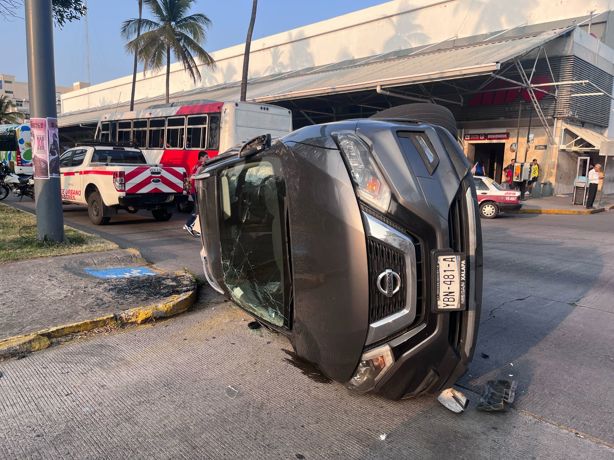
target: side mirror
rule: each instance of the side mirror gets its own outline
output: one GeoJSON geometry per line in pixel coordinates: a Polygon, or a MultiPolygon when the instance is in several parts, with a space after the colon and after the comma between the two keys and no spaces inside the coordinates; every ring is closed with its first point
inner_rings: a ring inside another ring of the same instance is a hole
{"type": "Polygon", "coordinates": [[[264,135],[258,136],[245,143],[241,148],[238,155],[241,158],[247,157],[253,155],[271,147],[271,134],[266,134],[264,135]]]}

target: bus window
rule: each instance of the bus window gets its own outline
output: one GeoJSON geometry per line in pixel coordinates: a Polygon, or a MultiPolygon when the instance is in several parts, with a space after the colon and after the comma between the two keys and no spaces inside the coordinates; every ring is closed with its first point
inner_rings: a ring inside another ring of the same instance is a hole
{"type": "Polygon", "coordinates": [[[196,116],[189,116],[187,122],[187,127],[186,148],[195,149],[202,149],[206,148],[207,119],[207,115],[200,115],[196,116]]]}
{"type": "Polygon", "coordinates": [[[184,149],[185,117],[174,117],[167,119],[166,142],[166,147],[173,148],[184,149]]]}
{"type": "Polygon", "coordinates": [[[100,126],[100,130],[97,137],[99,141],[105,142],[109,142],[111,141],[110,132],[110,123],[108,122],[102,122],[100,126]]]}
{"type": "Polygon", "coordinates": [[[147,139],[147,120],[134,120],[134,131],[133,140],[138,147],[144,147],[148,144],[146,143],[147,139]]]}
{"type": "Polygon", "coordinates": [[[118,124],[118,136],[117,141],[120,143],[127,143],[131,142],[131,138],[132,122],[130,121],[119,121],[118,124]]]}
{"type": "Polygon", "coordinates": [[[148,148],[154,148],[159,149],[164,148],[164,136],[165,120],[161,118],[159,119],[151,119],[149,122],[149,127],[148,148]]]}
{"type": "Polygon", "coordinates": [[[215,150],[219,149],[220,129],[220,118],[219,114],[209,115],[209,140],[207,148],[210,149],[215,150]]]}

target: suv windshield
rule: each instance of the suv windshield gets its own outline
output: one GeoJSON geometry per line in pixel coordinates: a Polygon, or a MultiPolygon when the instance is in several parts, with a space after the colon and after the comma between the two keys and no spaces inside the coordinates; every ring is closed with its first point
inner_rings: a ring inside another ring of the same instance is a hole
{"type": "Polygon", "coordinates": [[[147,164],[146,160],[142,152],[133,150],[111,150],[95,149],[91,162],[96,163],[129,164],[147,164]]]}

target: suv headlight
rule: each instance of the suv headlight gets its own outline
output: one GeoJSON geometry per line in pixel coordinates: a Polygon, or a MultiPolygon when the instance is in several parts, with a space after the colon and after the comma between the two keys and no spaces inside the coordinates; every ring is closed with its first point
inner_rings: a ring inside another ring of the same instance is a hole
{"type": "Polygon", "coordinates": [[[345,158],[348,166],[349,166],[352,179],[356,187],[359,198],[382,212],[387,212],[390,204],[391,196],[391,192],[372,156],[368,145],[358,136],[352,132],[340,132],[331,134],[345,158]]]}
{"type": "Polygon", "coordinates": [[[382,346],[364,353],[352,378],[345,386],[349,389],[360,393],[364,393],[373,389],[382,376],[391,368],[394,363],[394,357],[391,349],[389,345],[382,346]]]}

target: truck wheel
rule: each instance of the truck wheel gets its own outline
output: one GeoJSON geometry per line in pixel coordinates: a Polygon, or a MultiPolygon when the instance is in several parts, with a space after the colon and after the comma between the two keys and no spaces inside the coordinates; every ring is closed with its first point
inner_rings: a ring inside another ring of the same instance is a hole
{"type": "Polygon", "coordinates": [[[99,192],[96,190],[90,194],[87,200],[88,206],[88,215],[92,223],[96,225],[104,225],[109,223],[111,217],[105,217],[104,214],[106,207],[103,202],[99,192]]]}
{"type": "Polygon", "coordinates": [[[497,204],[491,201],[488,201],[481,203],[479,208],[481,217],[489,219],[492,219],[498,216],[499,212],[499,208],[498,208],[497,204]]]}
{"type": "Polygon", "coordinates": [[[154,209],[153,211],[152,209],[152,214],[155,220],[158,221],[169,221],[173,214],[166,209],[154,209]]]}

